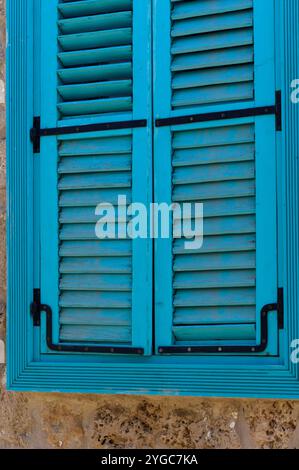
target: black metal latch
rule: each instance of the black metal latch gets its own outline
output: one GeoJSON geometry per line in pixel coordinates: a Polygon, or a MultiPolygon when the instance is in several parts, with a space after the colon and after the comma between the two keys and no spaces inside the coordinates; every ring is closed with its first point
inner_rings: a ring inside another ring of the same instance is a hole
{"type": "MultiPolygon", "coordinates": [[[[269,304],[265,305],[261,311],[261,340],[260,344],[253,346],[188,346],[167,346],[158,348],[159,354],[196,354],[200,353],[205,354],[251,354],[262,353],[267,349],[269,336],[268,327],[268,317],[270,312],[277,311],[278,315],[277,321],[279,330],[283,329],[284,325],[284,309],[283,288],[278,288],[278,299],[277,303],[269,304]]],[[[52,310],[50,306],[41,303],[40,289],[34,289],[34,299],[31,305],[31,314],[33,318],[33,325],[38,328],[41,324],[41,313],[45,311],[46,317],[46,335],[47,345],[50,350],[58,352],[81,353],[127,354],[134,355],[144,355],[144,349],[140,348],[116,346],[96,346],[92,344],[78,345],[54,344],[53,339],[52,310]]]]}
{"type": "Polygon", "coordinates": [[[46,315],[46,340],[48,349],[54,351],[58,352],[81,353],[93,353],[112,354],[143,355],[144,353],[144,349],[140,348],[117,346],[95,346],[94,344],[78,345],[54,344],[53,339],[52,311],[51,306],[41,303],[41,298],[40,289],[34,289],[34,299],[30,308],[34,326],[38,328],[41,324],[41,314],[43,311],[46,315]]]}
{"type": "Polygon", "coordinates": [[[147,120],[138,120],[120,121],[101,123],[81,125],[70,126],[66,126],[51,128],[41,128],[41,121],[40,117],[34,117],[33,126],[30,132],[30,137],[33,144],[33,153],[40,153],[40,141],[41,137],[54,136],[67,135],[81,133],[86,133],[100,131],[116,130],[127,129],[142,128],[147,126],[147,120]]]}
{"type": "Polygon", "coordinates": [[[180,125],[197,123],[212,122],[212,121],[233,119],[251,117],[270,115],[275,115],[276,119],[276,131],[282,131],[282,110],[281,91],[276,91],[276,101],[275,105],[239,109],[235,110],[229,110],[197,114],[156,119],[155,123],[157,127],[162,127],[180,125]]]}
{"type": "Polygon", "coordinates": [[[269,336],[268,327],[268,317],[270,312],[277,311],[278,315],[277,321],[278,325],[278,329],[283,329],[284,325],[284,309],[283,288],[278,288],[278,303],[268,304],[263,307],[261,311],[261,340],[260,344],[253,346],[200,346],[167,346],[158,348],[158,352],[163,355],[164,354],[200,354],[198,353],[207,354],[253,354],[265,352],[267,348],[269,336]]]}

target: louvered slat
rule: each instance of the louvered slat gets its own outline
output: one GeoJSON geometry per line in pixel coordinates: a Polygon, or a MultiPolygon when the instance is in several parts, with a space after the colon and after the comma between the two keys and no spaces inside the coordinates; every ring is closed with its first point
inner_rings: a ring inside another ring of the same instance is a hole
{"type": "Polygon", "coordinates": [[[172,109],[189,108],[206,104],[252,100],[254,96],[254,61],[253,38],[253,0],[226,0],[208,1],[189,0],[172,2],[172,28],[171,32],[172,40],[171,52],[172,56],[172,109]]]}
{"type": "MultiPolygon", "coordinates": [[[[204,202],[204,240],[202,248],[191,250],[185,247],[186,238],[175,238],[173,244],[173,287],[174,291],[173,306],[174,311],[173,324],[173,334],[177,344],[191,344],[202,341],[254,341],[256,336],[256,215],[255,180],[255,131],[253,123],[236,125],[186,130],[173,132],[172,144],[173,148],[173,200],[181,202],[204,202]]],[[[185,237],[192,235],[190,224],[194,220],[192,213],[182,225],[185,237]]],[[[181,227],[180,219],[174,218],[174,237],[181,227]]]]}
{"type": "Polygon", "coordinates": [[[114,113],[122,113],[132,111],[132,0],[127,0],[96,2],[92,0],[84,1],[61,1],[59,7],[60,17],[58,21],[59,34],[58,41],[59,45],[58,60],[59,64],[58,75],[58,108],[61,118],[67,118],[114,113]]]}
{"type": "Polygon", "coordinates": [[[118,47],[107,47],[102,49],[78,50],[79,51],[63,52],[59,53],[58,57],[63,66],[67,67],[88,65],[98,63],[103,63],[111,61],[125,61],[129,62],[132,58],[132,46],[120,46],[118,47]]]}
{"type": "MultiPolygon", "coordinates": [[[[129,239],[99,240],[95,234],[96,223],[99,219],[95,212],[98,203],[117,204],[118,194],[126,194],[130,202],[132,187],[132,134],[128,132],[121,135],[78,138],[74,139],[70,138],[61,139],[59,146],[58,181],[59,198],[60,246],[59,250],[60,260],[60,340],[68,342],[95,342],[100,344],[131,343],[132,275],[132,243],[129,239]]],[[[111,221],[108,225],[111,230],[114,226],[111,221]]],[[[114,227],[118,230],[119,224],[114,227]]]]}
{"type": "Polygon", "coordinates": [[[176,3],[175,11],[172,17],[177,20],[180,19],[185,19],[195,17],[225,13],[247,9],[252,7],[252,0],[228,0],[230,1],[217,0],[209,1],[211,0],[191,1],[171,0],[176,3]]]}
{"type": "Polygon", "coordinates": [[[69,1],[61,2],[59,6],[59,10],[64,18],[70,18],[83,17],[87,15],[92,15],[102,13],[113,12],[117,11],[130,10],[131,6],[131,0],[80,0],[75,1],[69,1]]]}

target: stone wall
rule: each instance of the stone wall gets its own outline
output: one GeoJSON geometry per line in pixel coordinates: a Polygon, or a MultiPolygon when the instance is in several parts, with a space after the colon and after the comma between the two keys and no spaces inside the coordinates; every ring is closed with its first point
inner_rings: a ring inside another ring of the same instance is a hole
{"type": "MultiPolygon", "coordinates": [[[[0,365],[0,448],[299,448],[299,402],[286,402],[181,398],[140,397],[42,394],[22,394],[10,393],[5,390],[5,374],[4,367],[0,365]]],[[[0,0],[0,200],[0,340],[5,336],[5,298],[6,294],[5,281],[5,116],[4,87],[5,25],[4,0],[0,0]]]]}

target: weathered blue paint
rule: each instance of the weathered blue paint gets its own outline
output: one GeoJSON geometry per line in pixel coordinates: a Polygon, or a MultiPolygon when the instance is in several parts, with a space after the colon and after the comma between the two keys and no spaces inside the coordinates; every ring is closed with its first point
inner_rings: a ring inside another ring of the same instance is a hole
{"type": "MultiPolygon", "coordinates": [[[[204,202],[204,246],[197,255],[182,250],[182,241],[158,240],[156,244],[156,258],[164,260],[156,266],[157,303],[157,346],[177,344],[194,344],[205,339],[210,341],[215,330],[214,340],[231,339],[260,341],[260,312],[262,307],[277,295],[276,234],[276,158],[274,118],[259,117],[253,120],[237,119],[231,122],[181,126],[155,131],[155,155],[163,154],[164,158],[155,158],[156,199],[160,202],[204,202]],[[235,316],[244,311],[243,327],[236,327],[235,316]],[[211,276],[212,281],[205,286],[201,278],[211,276]],[[230,274],[229,285],[223,276],[226,272],[230,274]],[[247,272],[247,279],[240,276],[247,272]]],[[[274,4],[271,0],[264,2],[247,1],[207,3],[155,2],[155,47],[154,60],[155,80],[154,84],[155,110],[160,118],[197,112],[214,111],[221,101],[221,110],[240,109],[244,100],[247,107],[264,105],[275,101],[274,30],[274,4]],[[267,47],[259,47],[263,39],[267,47]],[[266,11],[268,20],[264,27],[266,11]],[[193,35],[203,33],[202,37],[193,35]]],[[[267,353],[275,354],[277,350],[277,335],[271,339],[267,353]]],[[[276,321],[273,314],[270,321],[276,321]]]]}
{"type": "MultiPolygon", "coordinates": [[[[123,252],[123,241],[99,242],[95,235],[96,205],[105,202],[117,204],[118,195],[127,195],[129,205],[133,200],[141,202],[148,206],[151,198],[151,187],[147,184],[151,177],[150,128],[122,131],[114,131],[45,139],[42,145],[41,154],[42,207],[48,207],[42,214],[42,290],[48,303],[55,297],[58,301],[52,306],[55,323],[54,342],[94,342],[113,345],[121,343],[145,348],[147,355],[151,349],[151,242],[147,240],[135,240],[127,243],[127,249],[123,252]],[[88,211],[88,216],[84,215],[83,210],[88,211]]],[[[74,11],[67,14],[68,18],[59,20],[57,29],[57,11],[60,3],[55,0],[42,5],[42,17],[46,23],[42,29],[42,52],[44,76],[42,83],[42,115],[47,115],[47,122],[41,124],[47,127],[55,127],[75,117],[80,124],[84,124],[87,118],[93,115],[103,120],[124,119],[123,112],[130,113],[133,119],[151,118],[151,94],[150,71],[144,50],[150,46],[150,13],[147,2],[135,2],[133,10],[131,2],[126,6],[114,3],[107,6],[108,14],[87,17],[81,3],[73,4],[74,11]],[[89,64],[86,55],[89,50],[96,52],[97,66],[89,64]],[[107,47],[113,51],[109,65],[106,53],[107,47]],[[105,37],[104,49],[91,49],[99,46],[105,37]],[[57,64],[57,57],[62,58],[62,64],[57,64]],[[144,84],[148,84],[145,94],[144,84]],[[50,40],[52,48],[47,47],[50,40]]],[[[49,352],[42,343],[43,353],[49,352]]],[[[88,12],[90,5],[85,2],[88,12]]]]}
{"type": "MultiPolygon", "coordinates": [[[[133,277],[132,316],[128,315],[130,300],[128,293],[131,286],[126,260],[131,244],[112,245],[105,253],[106,272],[81,274],[84,262],[61,265],[58,250],[59,235],[62,239],[60,257],[67,259],[76,249],[92,258],[94,248],[89,237],[94,218],[84,196],[74,205],[64,204],[58,212],[59,201],[71,200],[78,185],[84,191],[115,190],[111,169],[123,172],[118,181],[123,190],[130,190],[128,174],[132,165],[133,186],[132,199],[148,203],[155,197],[156,201],[171,202],[173,198],[172,176],[176,187],[195,184],[219,184],[219,177],[211,151],[202,153],[213,171],[203,172],[197,165],[197,151],[187,155],[173,155],[173,141],[180,132],[191,137],[201,129],[210,129],[210,136],[223,122],[154,130],[154,164],[152,169],[152,126],[134,131],[77,135],[57,139],[52,137],[42,139],[41,155],[33,157],[29,135],[33,116],[40,111],[43,126],[76,124],[106,121],[111,102],[99,108],[97,103],[84,118],[77,114],[81,105],[72,105],[69,111],[57,103],[57,86],[61,87],[62,105],[74,99],[94,98],[100,87],[57,83],[57,52],[64,66],[73,68],[81,62],[89,66],[87,55],[79,52],[81,46],[100,49],[112,36],[79,31],[87,25],[71,18],[75,15],[104,13],[106,7],[125,12],[129,0],[101,1],[102,13],[95,1],[65,2],[58,7],[64,13],[63,30],[71,33],[75,29],[79,35],[75,53],[67,55],[57,50],[57,0],[42,3],[42,64],[34,61],[39,50],[33,32],[33,20],[39,10],[40,0],[9,0],[8,8],[8,256],[8,386],[10,390],[151,394],[172,394],[235,397],[299,398],[298,365],[290,362],[290,342],[299,336],[299,306],[298,171],[297,150],[298,108],[289,102],[289,83],[299,74],[297,54],[299,8],[297,0],[275,1],[241,0],[229,2],[233,6],[225,14],[246,22],[247,34],[229,32],[222,40],[244,42],[242,55],[250,46],[252,21],[256,43],[254,51],[255,101],[252,97],[252,67],[248,63],[225,74],[219,69],[219,75],[202,70],[201,74],[173,77],[170,49],[171,45],[170,0],[134,1],[133,107],[130,112],[128,99],[122,113],[112,115],[110,120],[155,118],[224,109],[235,109],[274,103],[275,85],[283,84],[283,131],[281,139],[274,130],[274,117],[226,121],[230,129],[241,125],[254,127],[256,186],[256,205],[247,196],[241,201],[221,201],[217,207],[207,206],[209,217],[233,211],[233,226],[240,217],[247,218],[242,230],[251,230],[251,211],[256,208],[257,226],[257,256],[257,306],[276,300],[277,275],[286,292],[285,307],[285,330],[278,335],[275,311],[271,316],[269,328],[270,341],[266,356],[193,356],[187,357],[150,355],[152,330],[151,319],[152,289],[151,242],[144,240],[134,243],[132,254],[133,277]],[[93,337],[95,341],[125,341],[132,333],[132,344],[145,347],[146,357],[57,354],[49,353],[45,346],[45,327],[33,328],[29,311],[33,287],[37,287],[40,277],[43,301],[54,308],[54,340],[81,341],[93,337]],[[197,100],[201,93],[187,93],[187,107],[173,106],[172,79],[176,87],[206,87],[207,81],[228,80],[216,94],[222,101],[224,92],[243,101],[207,104],[197,100]],[[125,152],[118,162],[110,153],[110,168],[106,163],[100,141],[117,136],[122,140],[131,139],[133,152],[125,152]],[[104,303],[111,298],[120,308],[115,310],[114,334],[119,327],[118,336],[111,336],[109,311],[93,311],[100,297],[104,303]],[[118,273],[111,274],[109,264],[115,249],[122,254],[118,273]],[[62,317],[60,312],[58,274],[61,267],[67,271],[63,273],[60,289],[65,293],[62,317]],[[278,237],[276,241],[276,166],[278,166],[278,237]],[[275,46],[276,64],[284,64],[274,72],[274,36],[281,39],[280,47],[275,46]],[[238,78],[247,85],[234,90],[227,85],[238,78]],[[41,236],[41,266],[37,263],[40,228],[41,236]],[[153,94],[151,90],[151,57],[153,57],[153,94]],[[155,176],[155,195],[151,190],[153,167],[155,176]],[[38,81],[39,69],[43,78],[40,96],[38,81]],[[74,326],[73,308],[80,308],[74,326]],[[86,145],[94,150],[85,160],[86,145]],[[276,30],[274,35],[274,16],[273,3],[276,8],[276,30]],[[71,155],[62,148],[72,146],[71,155]],[[190,160],[196,171],[188,171],[190,160]],[[99,117],[92,114],[100,110],[104,113],[99,117]],[[279,265],[277,270],[277,246],[279,250],[279,265]],[[151,28],[154,33],[152,54],[151,28]],[[109,296],[115,287],[118,294],[109,296]],[[249,11],[253,4],[253,21],[249,11]],[[60,191],[67,195],[59,200],[60,191]]],[[[156,283],[156,343],[173,344],[173,293],[179,287],[201,282],[208,293],[213,282],[231,286],[236,281],[231,270],[222,272],[218,278],[200,270],[194,278],[182,272],[172,285],[173,240],[158,240],[155,245],[156,283]]],[[[229,327],[222,328],[221,313],[203,312],[203,318],[214,323],[214,328],[182,328],[182,341],[193,339],[195,329],[207,343],[214,340],[213,329],[222,338],[242,342],[254,341],[251,299],[242,291],[249,304],[230,317],[229,327]]],[[[174,21],[191,29],[203,24],[207,3],[195,2],[175,2],[174,21]]],[[[223,185],[236,171],[242,182],[253,177],[252,160],[248,158],[223,168],[223,185]]],[[[119,84],[119,78],[111,80],[110,93],[130,93],[129,77],[119,84]]],[[[251,288],[253,279],[250,270],[237,279],[243,289],[251,288]]],[[[113,52],[111,57],[130,60],[130,51],[123,48],[113,52]]],[[[126,29],[129,15],[120,15],[118,20],[126,29]]],[[[93,76],[101,80],[102,71],[92,70],[93,76]]],[[[241,233],[245,246],[251,232],[241,233]]],[[[103,259],[102,247],[97,247],[97,258],[103,259]]],[[[71,71],[70,80],[83,79],[71,71]]],[[[217,229],[226,230],[227,222],[221,222],[217,229]]],[[[196,263],[197,257],[206,255],[197,253],[191,262],[196,263]]],[[[185,305],[185,292],[178,301],[185,305]]],[[[182,247],[178,244],[175,248],[177,257],[182,247]]],[[[230,156],[238,159],[238,152],[234,150],[230,156]]],[[[191,40],[186,47],[198,47],[191,40]]],[[[220,0],[212,5],[222,8],[220,0]]],[[[96,51],[97,60],[105,60],[96,51]]],[[[71,43],[65,38],[65,48],[71,43]]]]}
{"type": "MultiPolygon", "coordinates": [[[[204,202],[204,246],[195,253],[184,249],[183,240],[174,240],[173,249],[171,240],[157,240],[156,245],[157,258],[163,257],[164,261],[156,266],[157,299],[158,345],[172,345],[176,338],[180,345],[184,336],[184,329],[188,330],[188,343],[203,340],[205,331],[207,340],[211,340],[213,324],[215,320],[215,339],[221,340],[223,336],[219,332],[219,323],[223,324],[224,335],[227,339],[228,324],[232,325],[231,331],[232,339],[259,341],[260,309],[272,298],[276,298],[277,284],[276,249],[276,230],[269,232],[268,227],[276,227],[276,173],[275,120],[271,117],[236,120],[221,123],[197,124],[175,127],[171,130],[159,129],[156,134],[156,155],[164,145],[166,158],[156,160],[156,185],[159,202],[165,200],[167,196],[174,202],[204,202]],[[249,327],[235,329],[235,314],[239,318],[243,312],[243,322],[249,327]],[[269,191],[265,194],[265,180],[267,180],[269,191]],[[225,280],[225,274],[230,276],[229,280],[225,280]],[[186,325],[194,325],[193,329],[186,325]],[[235,337],[239,330],[239,338],[235,337]],[[265,265],[267,274],[265,278],[265,265]]],[[[271,339],[267,353],[277,354],[277,335],[271,339]]],[[[270,320],[275,322],[276,315],[270,320]]]]}

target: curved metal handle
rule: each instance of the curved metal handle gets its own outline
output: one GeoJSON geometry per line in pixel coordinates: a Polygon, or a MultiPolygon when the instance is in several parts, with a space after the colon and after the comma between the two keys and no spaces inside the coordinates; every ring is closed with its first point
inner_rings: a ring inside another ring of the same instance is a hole
{"type": "Polygon", "coordinates": [[[80,345],[53,344],[53,327],[52,322],[53,318],[52,313],[52,308],[48,305],[39,303],[40,295],[37,294],[35,300],[31,305],[31,312],[33,316],[35,326],[40,326],[40,320],[41,312],[45,312],[46,316],[46,335],[47,347],[52,351],[60,352],[79,353],[91,353],[114,354],[139,355],[144,355],[144,348],[125,347],[119,346],[115,347],[109,346],[97,346],[92,344],[80,345]]]}
{"type": "Polygon", "coordinates": [[[261,342],[259,345],[251,346],[192,346],[173,346],[159,347],[157,351],[161,354],[193,354],[197,353],[216,354],[255,354],[264,352],[267,348],[268,344],[268,316],[270,312],[275,311],[279,311],[283,306],[283,300],[280,299],[278,303],[267,304],[262,308],[261,313],[261,342]]]}

